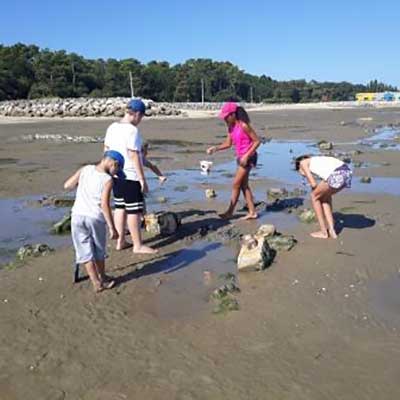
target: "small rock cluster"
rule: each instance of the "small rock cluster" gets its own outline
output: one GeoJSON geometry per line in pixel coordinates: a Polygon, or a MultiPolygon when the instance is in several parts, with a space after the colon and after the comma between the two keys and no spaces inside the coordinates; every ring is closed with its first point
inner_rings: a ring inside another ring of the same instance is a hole
{"type": "Polygon", "coordinates": [[[75,136],[58,134],[41,134],[38,133],[34,134],[30,134],[21,136],[22,141],[29,142],[39,141],[43,141],[59,143],[104,143],[104,137],[79,136],[75,136]]]}
{"type": "Polygon", "coordinates": [[[304,223],[313,223],[317,221],[316,215],[314,210],[310,209],[303,209],[298,215],[299,220],[304,223]]]}
{"type": "Polygon", "coordinates": [[[39,243],[41,244],[35,244],[33,245],[29,244],[25,245],[20,248],[19,249],[16,254],[16,259],[19,261],[25,261],[27,258],[32,257],[46,256],[47,255],[54,251],[54,249],[53,249],[46,244],[45,244],[39,243]]]}
{"type": "Polygon", "coordinates": [[[59,221],[54,224],[51,229],[51,233],[58,235],[62,235],[71,232],[71,213],[68,213],[59,221]]]}
{"type": "Polygon", "coordinates": [[[220,286],[214,290],[210,297],[214,304],[213,313],[218,314],[224,314],[230,311],[235,311],[239,310],[239,303],[234,294],[240,293],[240,289],[236,281],[236,277],[233,273],[229,273],[221,276],[220,278],[225,282],[220,286]]]}
{"type": "Polygon", "coordinates": [[[318,145],[319,149],[323,151],[329,151],[333,149],[333,144],[332,142],[328,142],[324,140],[320,140],[322,141],[319,141],[317,145],[318,145]]]}

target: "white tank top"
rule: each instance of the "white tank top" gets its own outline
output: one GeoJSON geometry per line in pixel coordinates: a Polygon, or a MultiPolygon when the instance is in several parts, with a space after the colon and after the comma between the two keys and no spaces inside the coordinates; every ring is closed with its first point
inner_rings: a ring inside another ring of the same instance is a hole
{"type": "Polygon", "coordinates": [[[101,197],[105,184],[112,178],[108,174],[97,171],[95,165],[88,165],[83,167],[81,171],[74,204],[72,210],[72,215],[76,215],[85,216],[104,221],[104,218],[101,207],[101,197]]]}
{"type": "Polygon", "coordinates": [[[327,180],[328,178],[337,168],[343,166],[344,162],[338,159],[333,157],[323,156],[313,156],[310,160],[310,171],[315,175],[319,177],[324,180],[327,180]]]}

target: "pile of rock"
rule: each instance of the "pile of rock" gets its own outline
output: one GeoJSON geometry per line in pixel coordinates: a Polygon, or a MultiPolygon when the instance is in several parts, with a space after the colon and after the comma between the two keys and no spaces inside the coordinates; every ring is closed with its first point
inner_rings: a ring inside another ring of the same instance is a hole
{"type": "Polygon", "coordinates": [[[175,234],[181,224],[181,219],[179,215],[175,213],[171,212],[158,212],[156,213],[146,214],[144,218],[145,227],[146,231],[152,234],[166,236],[175,234]]]}
{"type": "Polygon", "coordinates": [[[263,270],[272,264],[277,253],[282,250],[287,251],[291,250],[297,242],[293,236],[288,235],[284,235],[277,233],[274,225],[266,224],[260,227],[254,235],[246,235],[243,237],[241,249],[238,258],[237,263],[239,271],[246,271],[263,270]]]}
{"type": "MultiPolygon", "coordinates": [[[[50,118],[55,117],[120,117],[124,115],[129,98],[117,97],[119,98],[66,98],[64,99],[58,98],[27,100],[16,100],[0,102],[0,115],[4,116],[23,117],[46,117],[50,118]]],[[[156,103],[151,100],[144,100],[147,110],[145,115],[152,116],[163,116],[180,115],[183,113],[177,105],[166,103],[156,103]]]]}
{"type": "Polygon", "coordinates": [[[18,249],[17,253],[16,254],[16,259],[19,261],[23,261],[30,257],[34,257],[45,256],[49,254],[55,250],[53,249],[46,244],[40,243],[38,244],[31,245],[29,244],[25,245],[18,249]]]}
{"type": "Polygon", "coordinates": [[[34,134],[22,135],[21,139],[26,142],[41,141],[53,142],[58,143],[101,143],[104,141],[104,137],[79,136],[75,136],[56,134],[41,134],[38,133],[34,134]]]}
{"type": "MultiPolygon", "coordinates": [[[[182,110],[207,111],[216,111],[220,110],[224,103],[222,102],[203,102],[205,103],[197,102],[176,102],[174,103],[167,103],[170,105],[177,108],[182,110]]],[[[247,109],[256,108],[264,104],[260,103],[241,103],[242,106],[247,109]]]]}
{"type": "Polygon", "coordinates": [[[71,232],[71,213],[68,213],[59,221],[54,224],[51,229],[51,233],[58,235],[61,235],[66,234],[71,232]]]}

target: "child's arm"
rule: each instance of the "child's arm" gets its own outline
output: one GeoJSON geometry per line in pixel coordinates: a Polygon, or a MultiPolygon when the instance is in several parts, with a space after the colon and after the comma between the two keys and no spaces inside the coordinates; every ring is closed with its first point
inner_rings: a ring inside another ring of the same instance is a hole
{"type": "Polygon", "coordinates": [[[118,237],[118,233],[116,230],[113,219],[110,204],[110,199],[113,182],[111,178],[105,185],[105,186],[102,193],[101,200],[101,205],[102,211],[108,227],[109,229],[109,233],[110,239],[117,239],[118,237]]]}
{"type": "Polygon", "coordinates": [[[65,181],[64,185],[64,189],[67,190],[71,190],[75,188],[78,184],[82,168],[84,167],[82,167],[73,174],[75,175],[73,175],[65,181]]]}
{"type": "Polygon", "coordinates": [[[212,154],[218,151],[223,151],[221,150],[229,149],[232,145],[232,140],[230,134],[228,133],[226,140],[221,144],[217,146],[211,146],[211,147],[207,149],[207,154],[212,154]]]}
{"type": "Polygon", "coordinates": [[[142,187],[142,192],[147,194],[148,190],[148,186],[144,175],[143,166],[140,158],[139,151],[132,150],[128,150],[128,156],[132,161],[137,173],[139,181],[142,187]]]}
{"type": "Polygon", "coordinates": [[[250,125],[246,123],[242,123],[242,126],[244,130],[251,139],[252,141],[252,145],[247,152],[243,156],[240,161],[241,166],[247,166],[249,158],[254,154],[259,146],[260,146],[261,142],[258,136],[254,130],[250,125]]]}
{"type": "Polygon", "coordinates": [[[167,179],[157,166],[152,163],[146,158],[145,160],[144,158],[144,166],[150,169],[155,175],[159,177],[160,181],[163,182],[167,179]]]}
{"type": "Polygon", "coordinates": [[[314,190],[317,186],[318,185],[315,179],[310,170],[309,165],[310,161],[309,159],[305,159],[300,162],[300,172],[302,172],[310,184],[312,190],[314,190]]]}

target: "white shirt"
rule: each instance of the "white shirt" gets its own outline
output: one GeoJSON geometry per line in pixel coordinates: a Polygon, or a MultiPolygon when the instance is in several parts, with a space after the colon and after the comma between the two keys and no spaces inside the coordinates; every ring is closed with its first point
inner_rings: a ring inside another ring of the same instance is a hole
{"type": "Polygon", "coordinates": [[[105,173],[97,171],[96,166],[94,165],[88,165],[83,167],[81,171],[75,200],[72,210],[72,215],[87,216],[99,220],[105,221],[101,206],[101,198],[105,185],[111,178],[111,176],[105,173]]]}
{"type": "Polygon", "coordinates": [[[124,158],[125,162],[124,165],[124,172],[127,178],[125,179],[137,181],[139,180],[138,174],[131,159],[128,155],[128,150],[137,151],[141,160],[141,158],[143,141],[139,130],[133,125],[129,123],[113,122],[108,128],[106,134],[104,143],[110,150],[114,150],[120,152],[124,158]]]}
{"type": "Polygon", "coordinates": [[[323,156],[314,156],[310,158],[309,166],[311,173],[319,177],[324,180],[327,180],[328,178],[336,169],[344,164],[344,162],[338,159],[333,157],[323,156]]]}

